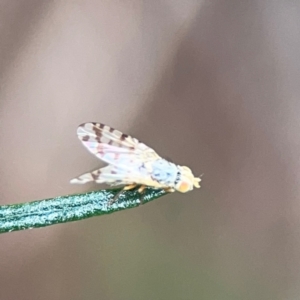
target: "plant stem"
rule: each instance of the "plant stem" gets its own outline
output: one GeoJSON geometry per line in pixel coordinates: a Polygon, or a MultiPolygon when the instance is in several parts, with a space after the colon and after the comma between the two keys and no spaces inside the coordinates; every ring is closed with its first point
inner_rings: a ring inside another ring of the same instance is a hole
{"type": "MultiPolygon", "coordinates": [[[[115,203],[109,205],[109,202],[121,189],[109,189],[107,190],[100,190],[82,194],[78,194],[63,196],[47,199],[19,204],[7,205],[0,206],[0,233],[36,228],[48,226],[61,223],[76,221],[96,216],[108,214],[127,209],[133,208],[140,205],[141,194],[137,190],[124,191],[115,203]]],[[[143,196],[143,203],[149,202],[168,193],[164,190],[147,188],[143,196]]]]}

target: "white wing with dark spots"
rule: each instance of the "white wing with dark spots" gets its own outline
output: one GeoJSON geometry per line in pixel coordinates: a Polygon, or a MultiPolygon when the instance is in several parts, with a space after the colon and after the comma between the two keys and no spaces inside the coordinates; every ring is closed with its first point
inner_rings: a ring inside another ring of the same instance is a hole
{"type": "Polygon", "coordinates": [[[106,183],[112,185],[120,184],[141,183],[145,182],[152,183],[151,175],[145,164],[147,164],[154,160],[160,159],[160,156],[152,149],[137,140],[106,125],[98,123],[84,123],[78,127],[77,132],[78,137],[90,152],[103,161],[109,164],[108,166],[82,175],[72,180],[71,183],[84,183],[92,181],[99,183],[106,183]]]}

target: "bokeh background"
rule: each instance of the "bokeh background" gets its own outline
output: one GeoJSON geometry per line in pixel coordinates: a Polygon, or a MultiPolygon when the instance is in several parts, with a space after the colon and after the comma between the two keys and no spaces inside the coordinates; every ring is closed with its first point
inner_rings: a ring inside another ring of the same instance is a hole
{"type": "Polygon", "coordinates": [[[296,1],[224,0],[201,1],[197,0],[121,1],[74,0],[58,1],[24,0],[0,0],[0,203],[5,204],[22,202],[95,189],[94,185],[74,186],[69,184],[69,179],[102,164],[84,149],[76,137],[76,125],[89,121],[103,122],[139,138],[162,155],[179,164],[190,166],[197,175],[204,173],[201,189],[184,195],[172,194],[139,208],[102,217],[35,230],[0,235],[0,299],[44,300],[51,299],[108,299],[112,300],[159,299],[206,299],[211,300],[271,299],[300,300],[300,199],[299,194],[300,114],[300,3],[296,1]]]}

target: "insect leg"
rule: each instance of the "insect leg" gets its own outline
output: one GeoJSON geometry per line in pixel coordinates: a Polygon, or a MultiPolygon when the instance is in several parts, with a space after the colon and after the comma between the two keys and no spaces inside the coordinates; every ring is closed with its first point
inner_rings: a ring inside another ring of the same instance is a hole
{"type": "Polygon", "coordinates": [[[170,187],[166,187],[168,188],[164,188],[165,191],[169,193],[171,192],[175,192],[175,189],[170,187]]]}
{"type": "Polygon", "coordinates": [[[128,185],[123,188],[123,190],[126,190],[124,191],[129,190],[136,188],[137,186],[138,185],[134,183],[129,185],[128,185]]]}
{"type": "Polygon", "coordinates": [[[138,185],[136,184],[131,184],[126,186],[125,186],[114,196],[112,200],[110,200],[108,204],[111,205],[117,201],[119,197],[124,191],[133,189],[138,185]]]}
{"type": "Polygon", "coordinates": [[[140,204],[143,204],[143,200],[146,187],[146,185],[141,185],[138,190],[138,191],[141,195],[140,202],[140,204]]]}

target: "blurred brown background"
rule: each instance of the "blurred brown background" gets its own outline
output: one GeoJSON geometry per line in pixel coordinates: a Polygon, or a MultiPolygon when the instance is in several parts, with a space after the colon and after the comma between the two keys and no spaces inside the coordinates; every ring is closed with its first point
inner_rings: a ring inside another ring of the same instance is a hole
{"type": "Polygon", "coordinates": [[[140,139],[176,163],[190,166],[197,175],[204,172],[202,188],[185,195],[173,194],[147,205],[108,216],[36,230],[0,235],[0,299],[44,300],[51,299],[108,299],[112,300],[159,299],[211,299],[215,300],[266,299],[300,300],[300,204],[299,200],[300,110],[300,3],[296,1],[225,0],[201,1],[192,0],[128,1],[77,1],[1,0],[0,8],[0,204],[23,202],[93,189],[97,186],[71,186],[69,179],[102,164],[84,149],[76,137],[76,126],[82,122],[95,121],[106,123],[140,139]]]}

